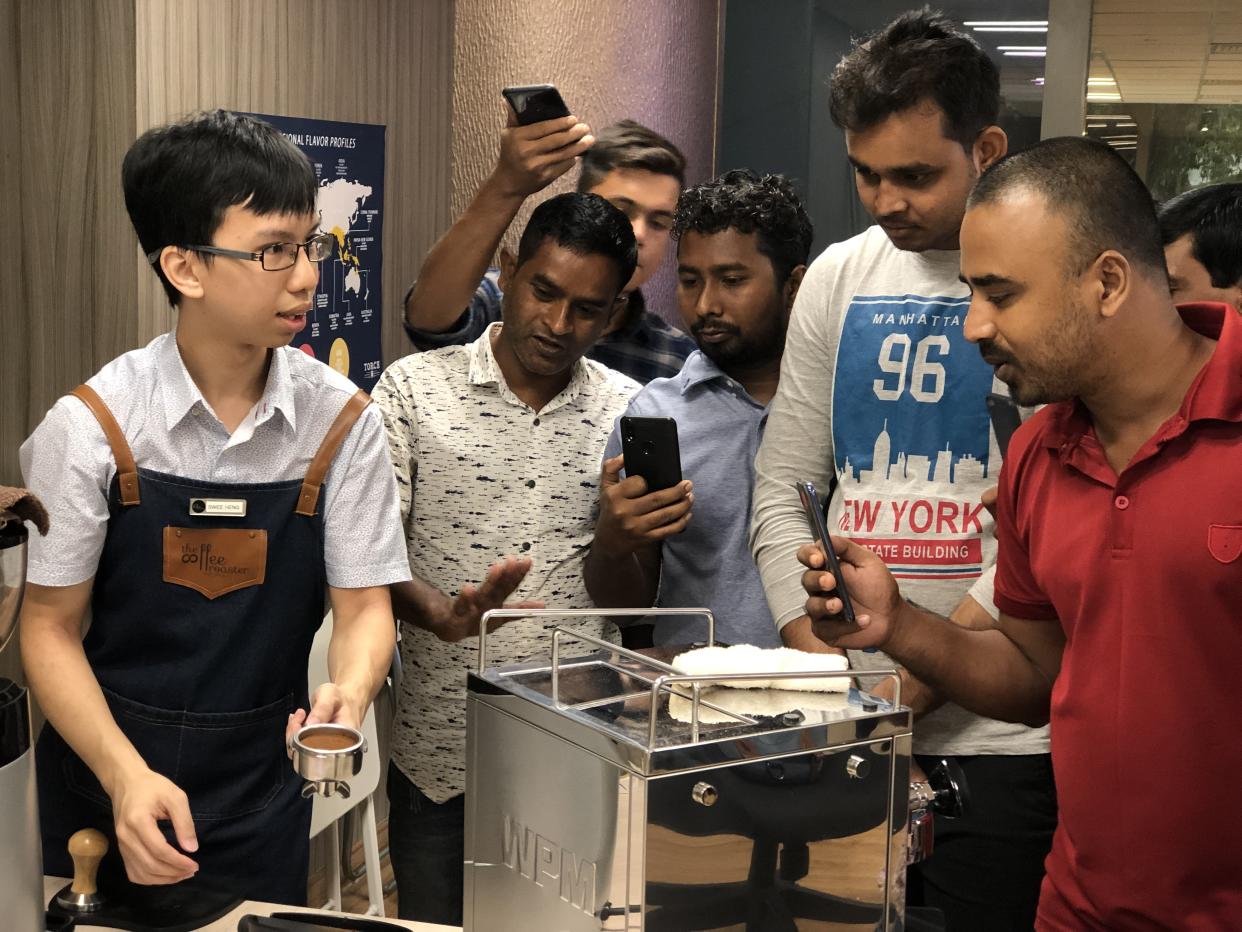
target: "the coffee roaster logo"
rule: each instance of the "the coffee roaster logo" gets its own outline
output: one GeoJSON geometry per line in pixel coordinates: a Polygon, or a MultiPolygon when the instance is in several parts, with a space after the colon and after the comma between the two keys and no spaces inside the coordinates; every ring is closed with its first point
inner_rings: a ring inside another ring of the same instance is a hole
{"type": "Polygon", "coordinates": [[[227,556],[214,553],[212,544],[207,542],[195,543],[186,542],[181,545],[181,562],[186,565],[195,567],[201,572],[216,576],[236,576],[245,575],[252,572],[253,568],[242,565],[231,564],[227,556]]]}

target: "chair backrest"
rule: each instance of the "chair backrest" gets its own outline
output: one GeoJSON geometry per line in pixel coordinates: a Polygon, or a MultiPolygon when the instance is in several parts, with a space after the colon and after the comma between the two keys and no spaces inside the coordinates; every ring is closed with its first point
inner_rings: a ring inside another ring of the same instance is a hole
{"type": "MultiPolygon", "coordinates": [[[[351,794],[348,799],[337,796],[326,798],[315,795],[313,802],[310,837],[314,837],[354,807],[364,802],[378,787],[381,769],[374,712],[373,707],[368,710],[362,725],[362,731],[367,743],[367,750],[360,773],[351,782],[351,794]]],[[[308,669],[308,685],[312,695],[318,686],[329,680],[327,661],[328,651],[333,629],[333,616],[329,610],[313,642],[308,669]]]]}

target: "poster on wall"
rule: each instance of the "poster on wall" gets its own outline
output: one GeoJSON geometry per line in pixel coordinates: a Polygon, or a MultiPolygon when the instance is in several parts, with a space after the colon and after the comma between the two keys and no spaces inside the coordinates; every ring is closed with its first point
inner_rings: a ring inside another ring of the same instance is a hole
{"type": "Polygon", "coordinates": [[[293,345],[345,375],[369,393],[382,371],[381,332],[382,246],[385,126],[260,114],[250,114],[275,126],[305,153],[314,167],[319,184],[317,206],[322,231],[334,233],[337,243],[334,256],[320,265],[320,281],[306,328],[295,340],[293,345]]]}

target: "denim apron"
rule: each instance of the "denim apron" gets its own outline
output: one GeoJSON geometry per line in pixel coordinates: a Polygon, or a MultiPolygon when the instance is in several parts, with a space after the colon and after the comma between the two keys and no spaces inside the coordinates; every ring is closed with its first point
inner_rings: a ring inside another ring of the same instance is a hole
{"type": "MultiPolygon", "coordinates": [[[[97,394],[85,385],[73,392],[91,408],[108,438],[118,468],[108,492],[109,522],[92,593],[92,620],[83,648],[116,723],[148,765],[186,792],[198,840],[198,874],[178,887],[195,884],[245,898],[301,905],[306,897],[311,807],[286,754],[285,731],[289,713],[308,706],[307,669],[312,640],[325,615],[324,528],[317,504],[324,476],[339,445],[370,400],[361,390],[345,405],[326,435],[304,480],[247,484],[197,481],[138,468],[117,423],[97,394]]],[[[111,847],[100,868],[100,889],[117,891],[129,884],[117,847],[110,800],[93,774],[49,724],[36,746],[39,801],[46,874],[72,876],[66,843],[74,831],[91,826],[108,836],[111,847]]],[[[125,891],[140,896],[159,895],[156,887],[125,891]]],[[[164,835],[176,847],[170,823],[160,822],[164,835]]]]}

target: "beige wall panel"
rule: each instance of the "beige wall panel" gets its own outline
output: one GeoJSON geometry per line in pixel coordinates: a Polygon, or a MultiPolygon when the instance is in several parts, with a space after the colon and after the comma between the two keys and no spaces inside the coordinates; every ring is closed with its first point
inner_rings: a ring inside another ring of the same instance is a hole
{"type": "MultiPolygon", "coordinates": [[[[400,325],[402,295],[417,266],[448,219],[452,53],[452,0],[212,0],[136,0],[139,131],[196,110],[219,107],[301,117],[386,124],[383,345],[386,363],[407,352],[400,325]]],[[[154,275],[143,275],[139,306],[142,340],[166,330],[174,320],[154,275]]]]}
{"type": "MultiPolygon", "coordinates": [[[[716,105],[719,4],[716,0],[557,0],[535,4],[526,0],[458,0],[456,7],[453,146],[453,216],[459,215],[494,163],[505,112],[500,90],[505,85],[544,83],[556,84],[572,112],[596,128],[620,119],[630,117],[668,136],[686,153],[690,183],[711,176],[716,105]]],[[[657,281],[647,288],[652,308],[666,313],[672,309],[671,263],[666,263],[657,281]]],[[[518,217],[506,241],[514,242],[537,198],[518,217]]],[[[575,172],[551,186],[544,196],[572,189],[575,172]]]]}
{"type": "MultiPolygon", "coordinates": [[[[0,453],[0,484],[18,484],[17,445],[25,426],[28,395],[28,369],[25,351],[27,331],[21,262],[22,234],[20,223],[0,224],[0,255],[6,258],[0,264],[0,332],[3,336],[3,352],[0,356],[0,453]]],[[[0,94],[0,140],[0,177],[19,180],[22,163],[20,141],[20,94],[0,94]]],[[[18,33],[18,8],[16,0],[0,0],[0,86],[17,89],[19,78],[20,45],[18,33]]],[[[22,681],[18,642],[15,637],[7,650],[0,654],[0,676],[22,681]]],[[[9,209],[20,218],[22,184],[10,184],[8,194],[9,209]]]]}
{"type": "Polygon", "coordinates": [[[125,221],[118,187],[120,158],[133,135],[133,77],[132,0],[100,0],[90,3],[16,1],[4,9],[5,65],[13,102],[6,102],[4,161],[19,160],[18,174],[5,176],[20,180],[20,219],[6,235],[20,234],[20,246],[3,249],[20,273],[22,285],[4,289],[6,349],[0,428],[0,479],[18,482],[17,448],[57,397],[90,375],[102,362],[132,345],[136,278],[123,235],[125,221]]]}

